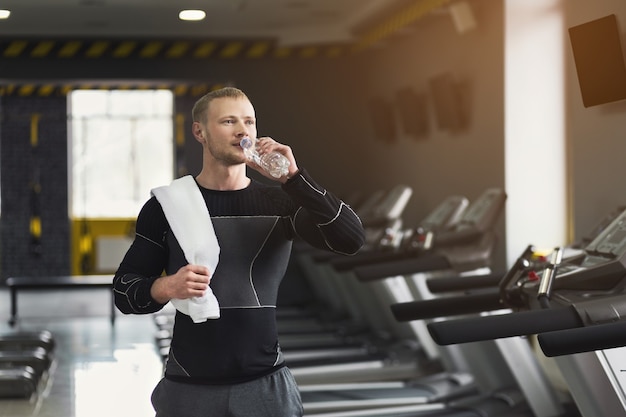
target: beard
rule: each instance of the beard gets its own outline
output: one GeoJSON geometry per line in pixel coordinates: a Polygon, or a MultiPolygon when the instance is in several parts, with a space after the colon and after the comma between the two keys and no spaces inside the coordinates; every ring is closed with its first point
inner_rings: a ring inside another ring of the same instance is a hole
{"type": "Polygon", "coordinates": [[[218,161],[227,166],[234,165],[238,165],[242,164],[246,162],[246,158],[241,149],[241,148],[233,146],[229,144],[221,145],[217,145],[209,140],[207,143],[207,150],[214,160],[218,161]]]}

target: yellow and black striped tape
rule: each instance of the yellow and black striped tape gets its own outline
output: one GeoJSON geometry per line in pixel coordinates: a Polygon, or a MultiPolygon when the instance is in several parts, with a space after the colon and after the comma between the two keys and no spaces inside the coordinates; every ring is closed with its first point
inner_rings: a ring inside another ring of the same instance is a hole
{"type": "Polygon", "coordinates": [[[426,16],[431,12],[447,5],[452,0],[414,0],[409,2],[390,16],[383,16],[360,34],[351,42],[343,42],[288,46],[281,45],[274,39],[109,39],[74,39],[6,38],[0,40],[0,58],[60,59],[65,60],[87,59],[91,60],[104,58],[119,59],[135,58],[140,59],[224,59],[245,58],[249,59],[298,57],[303,58],[324,57],[333,58],[346,55],[366,48],[426,16]]]}
{"type": "Polygon", "coordinates": [[[190,59],[194,60],[243,58],[250,59],[296,57],[302,58],[325,57],[333,58],[347,54],[350,50],[349,44],[327,44],[311,46],[278,46],[275,41],[266,39],[256,40],[135,40],[131,39],[119,40],[98,39],[90,40],[58,39],[5,39],[0,40],[0,57],[7,59],[13,58],[74,60],[79,59],[167,59],[190,59]]]}
{"type": "Polygon", "coordinates": [[[47,83],[43,84],[27,83],[13,83],[4,85],[0,85],[0,96],[40,97],[63,96],[68,95],[71,91],[78,90],[94,89],[103,90],[136,90],[159,89],[171,90],[175,96],[189,96],[198,97],[214,89],[224,86],[224,83],[206,84],[173,83],[153,82],[144,81],[132,84],[127,83],[121,84],[113,84],[109,82],[85,84],[66,83],[61,81],[57,84],[47,83]]]}

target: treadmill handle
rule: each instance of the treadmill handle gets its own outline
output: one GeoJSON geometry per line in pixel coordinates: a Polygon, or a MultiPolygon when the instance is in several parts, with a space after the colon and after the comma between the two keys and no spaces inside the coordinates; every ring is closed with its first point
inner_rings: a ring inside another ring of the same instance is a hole
{"type": "Polygon", "coordinates": [[[414,320],[425,319],[458,315],[468,314],[501,309],[506,307],[500,300],[498,289],[496,288],[491,291],[479,294],[473,294],[454,297],[447,297],[443,298],[392,304],[391,307],[392,312],[397,321],[402,322],[414,320]]]}
{"type": "Polygon", "coordinates": [[[545,355],[549,357],[560,356],[626,346],[626,320],[621,320],[617,322],[593,325],[586,327],[569,329],[543,333],[538,336],[538,340],[541,348],[545,355]]]}
{"type": "Polygon", "coordinates": [[[530,335],[578,327],[582,327],[583,323],[574,307],[567,307],[544,310],[534,310],[508,314],[485,316],[428,323],[427,327],[434,341],[440,345],[446,345],[480,341],[517,336],[530,335]]]}
{"type": "Polygon", "coordinates": [[[488,274],[468,276],[456,276],[431,278],[426,281],[429,290],[433,293],[442,293],[467,290],[482,288],[497,287],[504,274],[501,272],[488,274]]]}

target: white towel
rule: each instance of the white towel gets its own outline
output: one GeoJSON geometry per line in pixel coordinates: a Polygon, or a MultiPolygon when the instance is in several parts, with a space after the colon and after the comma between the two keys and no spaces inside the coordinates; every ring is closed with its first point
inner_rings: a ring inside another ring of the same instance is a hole
{"type": "MultiPolygon", "coordinates": [[[[213,227],[208,209],[200,191],[193,177],[188,175],[173,181],[169,186],[164,186],[153,189],[152,193],[160,203],[171,228],[189,263],[206,266],[212,275],[215,270],[219,261],[220,248],[213,227]]],[[[218,301],[209,286],[202,297],[193,297],[189,299],[172,299],[171,302],[176,309],[185,314],[190,316],[195,323],[205,322],[208,318],[215,319],[220,318],[220,310],[218,301]]]]}

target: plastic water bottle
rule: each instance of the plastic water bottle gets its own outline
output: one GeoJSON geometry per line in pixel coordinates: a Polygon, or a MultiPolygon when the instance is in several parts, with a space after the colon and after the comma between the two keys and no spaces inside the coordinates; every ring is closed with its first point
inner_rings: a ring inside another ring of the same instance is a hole
{"type": "Polygon", "coordinates": [[[248,137],[244,137],[240,142],[240,146],[242,147],[247,158],[253,160],[256,164],[260,166],[274,178],[280,178],[288,174],[288,169],[290,165],[290,161],[283,155],[275,151],[263,155],[259,155],[252,140],[248,137]]]}

